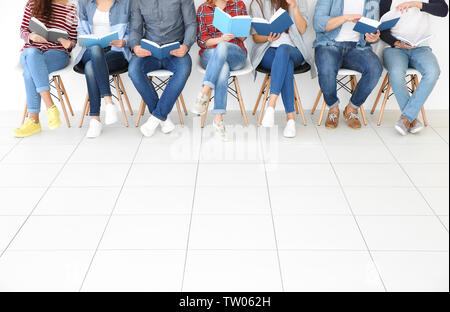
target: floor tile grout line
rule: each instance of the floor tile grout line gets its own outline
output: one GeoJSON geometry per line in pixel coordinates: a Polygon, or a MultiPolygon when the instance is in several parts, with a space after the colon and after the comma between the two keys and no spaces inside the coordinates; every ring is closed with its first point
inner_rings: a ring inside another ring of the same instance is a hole
{"type": "Polygon", "coordinates": [[[103,231],[100,237],[99,241],[93,254],[91,260],[84,276],[81,284],[79,288],[78,292],[81,292],[86,280],[99,249],[101,243],[108,227],[111,220],[113,216],[119,200],[128,178],[133,167],[134,161],[138,153],[144,137],[141,134],[141,138],[140,142],[136,148],[136,150],[132,161],[125,176],[121,187],[118,193],[115,201],[108,218],[103,231]]]}
{"type": "Polygon", "coordinates": [[[192,226],[193,219],[194,215],[195,203],[197,193],[198,181],[199,170],[201,163],[200,157],[202,152],[203,140],[203,128],[200,128],[200,143],[198,153],[197,167],[195,177],[195,181],[193,193],[192,203],[189,223],[188,230],[188,235],[186,244],[185,255],[181,284],[181,293],[184,290],[185,278],[187,267],[189,253],[190,247],[190,238],[192,226]]]}
{"type": "MultiPolygon", "coordinates": [[[[394,158],[396,160],[397,164],[405,175],[406,175],[416,191],[419,193],[422,198],[426,203],[432,212],[433,214],[438,220],[443,227],[446,232],[449,233],[449,231],[442,220],[433,208],[425,196],[420,189],[414,182],[413,180],[404,167],[402,163],[400,163],[393,153],[392,151],[386,143],[381,136],[379,136],[382,141],[385,145],[388,150],[394,158]]],[[[379,135],[378,133],[377,131],[377,135],[379,135]]]]}
{"type": "Polygon", "coordinates": [[[262,154],[264,170],[268,198],[272,223],[273,230],[276,249],[277,258],[281,284],[282,292],[285,292],[285,288],[281,260],[277,235],[276,226],[273,210],[272,205],[271,197],[269,180],[268,179],[266,163],[265,158],[265,154],[263,145],[260,135],[262,128],[260,127],[258,132],[258,136],[260,153],[262,154]]]}
{"type": "Polygon", "coordinates": [[[443,136],[434,128],[436,127],[430,126],[433,131],[439,136],[446,145],[449,145],[449,141],[448,143],[443,136]]]}
{"type": "MultiPolygon", "coordinates": [[[[36,209],[47,194],[51,188],[52,186],[63,171],[67,165],[70,159],[74,154],[84,139],[84,137],[83,137],[79,140],[78,144],[75,145],[73,150],[71,154],[67,157],[66,161],[62,164],[61,163],[61,167],[56,174],[44,191],[32,209],[16,232],[7,245],[0,254],[0,259],[4,255],[20,232],[31,217],[36,209]]],[[[23,139],[18,143],[16,144],[18,144],[23,141],[23,139]]]]}
{"type": "MultiPolygon", "coordinates": [[[[347,203],[348,207],[351,212],[353,218],[363,240],[367,251],[376,270],[380,280],[385,292],[389,291],[388,290],[386,285],[384,281],[380,270],[376,262],[375,261],[374,257],[365,237],[361,227],[358,221],[357,217],[354,212],[351,204],[347,194],[343,185],[336,170],[335,165],[331,160],[329,155],[327,151],[327,156],[330,162],[329,162],[332,169],[340,187],[343,195],[347,203]]],[[[320,133],[318,130],[318,126],[315,126],[318,135],[320,140],[322,141],[322,136],[321,138],[320,133]]]]}
{"type": "Polygon", "coordinates": [[[23,139],[19,139],[18,142],[17,142],[14,144],[12,146],[3,156],[2,158],[1,156],[0,163],[2,163],[4,159],[6,159],[8,155],[10,155],[15,148],[23,141],[23,139]]]}

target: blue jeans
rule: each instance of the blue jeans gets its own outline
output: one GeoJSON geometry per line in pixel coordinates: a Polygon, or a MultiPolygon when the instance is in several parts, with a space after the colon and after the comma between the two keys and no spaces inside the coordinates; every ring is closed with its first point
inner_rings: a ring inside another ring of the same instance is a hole
{"type": "Polygon", "coordinates": [[[165,121],[172,110],[175,103],[184,88],[192,68],[192,61],[188,53],[184,57],[180,58],[174,56],[170,56],[162,60],[159,60],[153,56],[142,58],[135,56],[132,57],[129,67],[129,75],[134,85],[142,97],[152,115],[160,120],[165,121]],[[147,74],[152,71],[163,69],[170,70],[173,74],[160,99],[153,85],[149,80],[147,74]]]}
{"type": "Polygon", "coordinates": [[[264,69],[271,70],[271,82],[270,93],[278,96],[281,92],[286,114],[292,113],[295,111],[294,102],[294,69],[304,63],[304,59],[300,51],[296,48],[292,46],[283,44],[277,48],[269,48],[266,52],[260,64],[264,69]]]}
{"type": "Polygon", "coordinates": [[[225,114],[226,112],[228,88],[228,82],[231,71],[240,69],[246,65],[247,53],[238,46],[232,43],[226,42],[220,42],[215,49],[208,49],[203,52],[201,56],[201,63],[204,69],[206,67],[206,73],[202,84],[208,86],[212,89],[215,89],[214,102],[214,107],[213,114],[225,114]]]}
{"type": "Polygon", "coordinates": [[[128,64],[122,52],[112,51],[110,48],[104,49],[99,46],[93,46],[86,51],[83,56],[80,65],[84,67],[85,74],[89,96],[90,104],[90,116],[99,116],[100,114],[101,98],[108,96],[112,96],[109,79],[109,74],[127,68],[128,64]]]}
{"type": "Polygon", "coordinates": [[[334,45],[320,46],[316,47],[315,52],[320,87],[323,93],[327,105],[331,108],[339,105],[339,100],[337,96],[337,84],[336,80],[339,69],[343,68],[353,70],[360,72],[362,76],[350,100],[350,105],[354,108],[359,108],[366,100],[376,86],[381,76],[383,70],[381,62],[374,52],[370,49],[362,49],[356,48],[356,43],[350,42],[339,42],[334,45]]]}
{"type": "Polygon", "coordinates": [[[29,113],[36,114],[40,112],[41,102],[41,98],[40,93],[50,90],[49,75],[53,72],[63,69],[68,65],[69,59],[68,53],[58,50],[50,50],[43,52],[36,48],[31,47],[24,50],[21,55],[20,61],[23,68],[23,74],[25,85],[27,101],[27,109],[29,113]]]}
{"type": "Polygon", "coordinates": [[[438,62],[430,47],[419,47],[411,50],[396,48],[386,48],[384,52],[384,62],[389,74],[389,79],[402,113],[402,115],[408,118],[410,122],[413,122],[419,114],[422,107],[431,93],[440,75],[440,70],[438,62]],[[407,68],[413,68],[421,72],[422,76],[420,84],[411,96],[405,84],[405,79],[407,68]]]}

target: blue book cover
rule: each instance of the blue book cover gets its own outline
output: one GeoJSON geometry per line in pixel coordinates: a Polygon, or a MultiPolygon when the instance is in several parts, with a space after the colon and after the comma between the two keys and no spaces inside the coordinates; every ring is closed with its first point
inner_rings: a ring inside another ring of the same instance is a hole
{"type": "Polygon", "coordinates": [[[217,29],[224,34],[234,34],[235,37],[248,37],[250,32],[251,25],[252,19],[248,16],[237,16],[233,17],[219,8],[216,7],[214,14],[213,26],[217,29]]]}
{"type": "Polygon", "coordinates": [[[178,42],[171,43],[164,45],[160,46],[160,45],[152,41],[146,39],[142,39],[141,42],[141,47],[151,52],[154,57],[160,60],[161,60],[170,56],[170,52],[172,51],[180,48],[180,43],[178,42]]]}
{"type": "Polygon", "coordinates": [[[82,35],[78,37],[78,42],[80,46],[88,48],[94,46],[98,45],[104,48],[108,47],[112,41],[119,40],[119,33],[117,32],[112,32],[114,33],[110,33],[103,36],[91,35],[82,35]]]}
{"type": "Polygon", "coordinates": [[[354,30],[363,34],[370,33],[375,33],[379,30],[380,32],[386,30],[391,29],[396,26],[401,17],[402,12],[396,11],[389,11],[378,21],[364,17],[359,20],[355,25],[354,30]]]}
{"type": "Polygon", "coordinates": [[[276,34],[280,34],[286,31],[290,27],[294,24],[294,23],[288,12],[280,8],[272,17],[269,21],[261,18],[253,18],[252,25],[256,32],[260,35],[264,36],[268,36],[272,33],[276,34]]]}

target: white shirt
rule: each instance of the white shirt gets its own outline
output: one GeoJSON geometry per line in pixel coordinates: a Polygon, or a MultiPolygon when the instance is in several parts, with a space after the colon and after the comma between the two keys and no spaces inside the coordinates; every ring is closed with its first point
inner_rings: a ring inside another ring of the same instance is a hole
{"type": "Polygon", "coordinates": [[[105,12],[101,11],[97,9],[93,17],[93,34],[96,35],[103,35],[107,34],[111,32],[110,19],[109,17],[110,13],[109,11],[105,12]]]}
{"type": "Polygon", "coordinates": [[[278,40],[275,41],[271,43],[270,47],[278,48],[280,46],[284,44],[286,44],[295,47],[295,46],[289,35],[285,32],[283,32],[278,40]]]}
{"type": "MultiPolygon", "coordinates": [[[[351,22],[345,22],[342,26],[339,34],[335,40],[339,42],[357,42],[360,40],[361,36],[360,32],[356,32],[352,29],[355,27],[355,23],[351,22]]],[[[364,8],[365,0],[344,0],[344,10],[343,15],[351,14],[364,14],[364,8]]]]}

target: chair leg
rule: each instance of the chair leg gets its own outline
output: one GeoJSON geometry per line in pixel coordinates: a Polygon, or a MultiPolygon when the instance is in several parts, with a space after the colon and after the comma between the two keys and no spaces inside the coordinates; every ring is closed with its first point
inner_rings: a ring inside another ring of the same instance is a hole
{"type": "Polygon", "coordinates": [[[178,99],[177,98],[176,103],[177,110],[179,117],[180,123],[183,127],[184,125],[183,115],[182,113],[180,105],[180,100],[178,99]]]}
{"type": "Polygon", "coordinates": [[[83,111],[81,115],[81,119],[80,121],[79,128],[82,128],[84,121],[84,119],[88,112],[89,104],[89,94],[87,94],[86,97],[85,102],[83,107],[83,111]]]}
{"type": "Polygon", "coordinates": [[[62,79],[59,75],[59,83],[64,94],[65,99],[71,115],[74,116],[74,114],[69,98],[65,87],[62,79]]]}
{"type": "Polygon", "coordinates": [[[311,112],[312,116],[315,112],[315,110],[316,110],[320,100],[322,96],[322,90],[319,90],[318,94],[315,101],[313,108],[311,112]]]}
{"type": "Polygon", "coordinates": [[[259,93],[258,98],[256,103],[252,114],[255,115],[259,106],[259,104],[264,93],[266,89],[267,82],[270,76],[271,75],[267,74],[266,75],[263,82],[262,86],[259,93]]]}
{"type": "Polygon", "coordinates": [[[327,107],[325,100],[322,105],[321,112],[319,117],[318,126],[321,126],[323,119],[325,111],[326,105],[327,107]]]}
{"type": "Polygon", "coordinates": [[[144,116],[145,112],[145,107],[146,105],[143,99],[141,102],[141,103],[139,112],[137,121],[136,122],[136,127],[140,127],[139,126],[142,116],[144,116]]]}
{"type": "Polygon", "coordinates": [[[121,94],[119,83],[119,80],[117,76],[113,76],[113,79],[119,101],[122,113],[125,123],[126,127],[130,126],[129,125],[128,119],[126,115],[126,112],[124,106],[123,100],[121,94]]]}
{"type": "Polygon", "coordinates": [[[28,116],[27,105],[27,101],[25,101],[25,104],[24,111],[21,123],[21,125],[23,125],[27,116],[28,116]]]}
{"type": "Polygon", "coordinates": [[[208,101],[205,113],[203,114],[201,122],[201,127],[203,128],[205,127],[206,121],[207,116],[209,107],[211,100],[211,95],[212,91],[211,90],[208,97],[208,101]]]}
{"type": "Polygon", "coordinates": [[[58,82],[58,76],[54,76],[53,78],[55,86],[57,90],[58,98],[62,108],[66,121],[68,127],[70,128],[71,126],[67,111],[64,100],[62,96],[62,92],[60,86],[58,82]]]}
{"type": "Polygon", "coordinates": [[[243,117],[245,126],[248,126],[248,120],[242,95],[238,80],[237,76],[236,78],[235,76],[233,79],[236,89],[237,94],[238,96],[238,100],[241,111],[241,113],[243,117]]]}
{"type": "Polygon", "coordinates": [[[365,112],[364,105],[361,105],[360,109],[364,125],[367,126],[368,124],[365,112]]]}
{"type": "Polygon", "coordinates": [[[389,78],[389,74],[388,73],[386,74],[380,89],[378,93],[375,101],[371,111],[371,114],[374,114],[375,111],[380,99],[384,89],[385,88],[389,78]]]}
{"type": "Polygon", "coordinates": [[[120,87],[123,94],[129,110],[131,116],[135,115],[134,114],[134,112],[131,106],[131,104],[128,96],[124,85],[120,75],[117,76],[119,83],[120,87]]]}
{"type": "Polygon", "coordinates": [[[296,102],[296,106],[300,111],[302,119],[304,126],[308,125],[307,124],[307,123],[304,112],[302,104],[299,93],[298,88],[296,84],[295,78],[294,80],[294,87],[296,102]]]}
{"type": "Polygon", "coordinates": [[[188,116],[188,112],[185,104],[184,98],[181,92],[180,97],[180,101],[182,105],[184,112],[185,116],[188,116]]]}
{"type": "Polygon", "coordinates": [[[386,105],[389,98],[389,94],[391,89],[391,85],[388,81],[388,83],[385,95],[381,108],[379,118],[377,124],[377,126],[380,126],[382,121],[386,105]]]}
{"type": "Polygon", "coordinates": [[[267,104],[268,97],[270,89],[271,81],[271,76],[270,76],[267,82],[266,86],[267,86],[265,91],[264,94],[263,102],[261,108],[257,124],[259,126],[261,126],[262,121],[264,114],[265,109],[267,104]]]}

